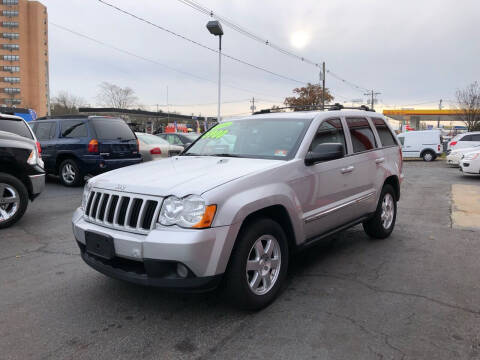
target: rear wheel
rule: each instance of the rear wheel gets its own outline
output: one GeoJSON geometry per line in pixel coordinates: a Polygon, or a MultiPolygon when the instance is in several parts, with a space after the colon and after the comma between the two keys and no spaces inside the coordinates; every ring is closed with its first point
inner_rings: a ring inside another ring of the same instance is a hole
{"type": "Polygon", "coordinates": [[[435,154],[434,152],[430,151],[425,151],[422,157],[424,161],[429,162],[435,160],[436,155],[435,154]]]}
{"type": "Polygon", "coordinates": [[[28,192],[24,184],[19,179],[7,174],[0,174],[0,229],[8,227],[17,222],[24,214],[28,205],[28,192]]]}
{"type": "Polygon", "coordinates": [[[241,233],[237,239],[237,244],[232,256],[226,279],[226,286],[227,294],[234,303],[241,308],[251,310],[258,310],[267,306],[278,296],[287,273],[288,265],[288,246],[285,233],[279,223],[267,218],[263,218],[250,223],[241,233]]]}
{"type": "Polygon", "coordinates": [[[59,171],[60,179],[63,185],[71,187],[79,186],[82,182],[83,176],[75,160],[71,159],[66,159],[61,163],[59,167],[59,171]]]}
{"type": "Polygon", "coordinates": [[[394,189],[391,185],[387,184],[383,187],[379,200],[375,214],[371,219],[363,223],[363,227],[366,233],[372,238],[383,239],[389,237],[393,230],[395,225],[397,210],[397,203],[394,189]]]}

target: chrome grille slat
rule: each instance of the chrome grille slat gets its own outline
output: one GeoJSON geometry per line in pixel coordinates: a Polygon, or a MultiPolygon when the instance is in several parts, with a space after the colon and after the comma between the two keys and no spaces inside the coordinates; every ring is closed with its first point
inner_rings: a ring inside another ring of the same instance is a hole
{"type": "Polygon", "coordinates": [[[85,220],[92,223],[109,228],[142,234],[146,234],[155,227],[162,203],[163,199],[159,197],[144,195],[131,194],[108,190],[92,189],[87,204],[87,210],[84,216],[85,220]],[[123,224],[118,223],[122,205],[125,200],[124,209],[128,200],[128,205],[125,212],[123,224]],[[109,219],[113,220],[111,223],[109,219]]]}

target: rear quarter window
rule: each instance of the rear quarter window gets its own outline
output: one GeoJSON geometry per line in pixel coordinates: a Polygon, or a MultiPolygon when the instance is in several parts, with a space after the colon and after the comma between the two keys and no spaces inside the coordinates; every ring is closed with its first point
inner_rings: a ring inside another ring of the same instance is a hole
{"type": "Polygon", "coordinates": [[[16,134],[17,135],[31,139],[33,139],[33,137],[28,125],[22,120],[6,119],[0,119],[0,131],[4,131],[16,134]]]}
{"type": "Polygon", "coordinates": [[[85,122],[81,120],[68,120],[66,121],[62,121],[61,124],[61,136],[64,138],[78,138],[87,137],[88,135],[87,127],[85,122]]]}
{"type": "Polygon", "coordinates": [[[109,140],[132,140],[136,139],[134,133],[124,121],[120,119],[114,119],[107,118],[103,119],[96,119],[89,121],[92,125],[98,139],[109,140]]]}
{"type": "Polygon", "coordinates": [[[388,127],[383,119],[379,118],[372,118],[373,121],[383,147],[392,146],[397,145],[397,143],[394,136],[388,127]]]}

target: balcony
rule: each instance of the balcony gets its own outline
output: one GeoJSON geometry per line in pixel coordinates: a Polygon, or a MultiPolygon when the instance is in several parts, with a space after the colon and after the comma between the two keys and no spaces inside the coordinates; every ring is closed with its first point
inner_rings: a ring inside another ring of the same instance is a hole
{"type": "Polygon", "coordinates": [[[19,94],[21,92],[20,88],[4,88],[4,93],[11,94],[19,94]]]}

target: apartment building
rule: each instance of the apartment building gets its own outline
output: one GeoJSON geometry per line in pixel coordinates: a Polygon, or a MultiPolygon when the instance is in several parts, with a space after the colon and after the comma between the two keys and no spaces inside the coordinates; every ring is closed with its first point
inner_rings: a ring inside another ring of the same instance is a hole
{"type": "Polygon", "coordinates": [[[0,0],[0,106],[28,108],[35,110],[38,116],[43,116],[47,115],[49,107],[48,20],[46,7],[37,1],[19,0],[0,0]]]}

